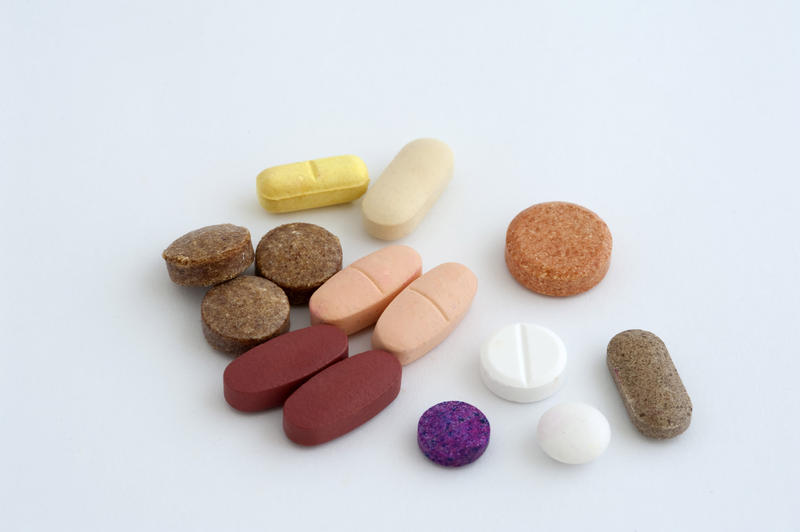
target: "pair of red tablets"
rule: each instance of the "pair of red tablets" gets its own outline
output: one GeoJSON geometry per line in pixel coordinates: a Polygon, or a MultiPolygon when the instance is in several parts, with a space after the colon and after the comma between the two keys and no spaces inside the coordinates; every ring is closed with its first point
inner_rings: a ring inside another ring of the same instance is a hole
{"type": "Polygon", "coordinates": [[[334,439],[352,430],[372,418],[392,402],[399,393],[402,373],[401,365],[395,356],[383,350],[366,351],[348,358],[348,337],[343,331],[332,325],[322,324],[301,329],[281,335],[246,352],[228,365],[223,375],[224,395],[227,402],[235,409],[246,412],[257,412],[283,405],[283,428],[288,438],[301,445],[317,445],[334,439]]]}

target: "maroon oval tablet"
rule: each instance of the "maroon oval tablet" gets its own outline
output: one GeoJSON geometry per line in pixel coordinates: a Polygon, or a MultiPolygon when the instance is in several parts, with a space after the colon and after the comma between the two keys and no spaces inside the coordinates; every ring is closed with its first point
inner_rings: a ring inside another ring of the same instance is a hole
{"type": "Polygon", "coordinates": [[[333,365],[311,378],[289,397],[284,406],[283,425],[286,435],[296,443],[309,446],[324,443],[351,431],[376,415],[393,401],[400,391],[402,366],[394,355],[382,350],[372,350],[354,356],[333,365]]]}
{"type": "Polygon", "coordinates": [[[329,366],[346,358],[348,354],[348,338],[340,329],[331,325],[316,325],[281,335],[251,349],[232,361],[226,368],[223,375],[224,395],[227,402],[234,408],[241,411],[252,412],[263,410],[283,404],[287,397],[312,376],[329,366]]]}

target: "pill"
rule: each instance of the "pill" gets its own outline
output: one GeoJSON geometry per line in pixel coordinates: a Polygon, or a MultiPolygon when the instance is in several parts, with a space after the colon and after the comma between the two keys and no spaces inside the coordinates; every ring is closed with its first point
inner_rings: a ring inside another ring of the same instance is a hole
{"type": "Polygon", "coordinates": [[[307,303],[312,293],[342,267],[342,251],[340,241],[336,236],[319,226],[307,223],[290,223],[274,228],[261,238],[256,250],[256,273],[274,282],[285,291],[290,303],[294,305],[307,303]]]}
{"type": "Polygon", "coordinates": [[[297,388],[314,375],[331,365],[348,357],[348,337],[338,328],[328,325],[317,325],[286,333],[251,349],[232,361],[226,368],[223,375],[224,398],[235,409],[248,412],[259,411],[281,405],[297,388]]]}
{"type": "Polygon", "coordinates": [[[395,357],[383,351],[373,350],[358,354],[331,366],[311,378],[286,400],[283,412],[283,427],[288,438],[296,443],[309,446],[324,443],[349,432],[377,415],[395,399],[400,390],[402,369],[395,357]]]}
{"type": "Polygon", "coordinates": [[[268,211],[278,213],[295,211],[351,202],[364,194],[368,187],[369,179],[366,164],[356,155],[343,155],[282,165],[266,169],[257,176],[257,192],[260,203],[268,211]]]}
{"type": "Polygon", "coordinates": [[[610,441],[610,426],[605,416],[594,407],[583,403],[572,402],[557,405],[546,411],[540,419],[537,430],[537,440],[542,450],[553,459],[568,464],[582,464],[590,462],[601,455],[606,449],[610,441]]]}
{"type": "Polygon", "coordinates": [[[607,350],[607,365],[620,394],[632,423],[645,436],[661,439],[674,437],[684,432],[690,425],[692,413],[692,403],[667,349],[663,341],[653,333],[642,330],[628,330],[615,335],[609,343],[607,350]]]}
{"type": "Polygon", "coordinates": [[[458,467],[474,462],[483,454],[489,444],[490,434],[490,425],[485,415],[477,408],[467,403],[459,401],[446,401],[433,406],[424,412],[418,423],[418,446],[425,456],[437,464],[448,467],[458,467]]]}
{"type": "Polygon", "coordinates": [[[185,286],[209,286],[223,282],[238,276],[253,262],[254,256],[250,233],[246,228],[230,224],[223,224],[204,227],[190,232],[177,239],[164,250],[162,256],[166,262],[168,274],[171,280],[177,284],[185,286]]]}
{"type": "Polygon", "coordinates": [[[521,402],[530,402],[542,400],[554,394],[562,384],[562,375],[566,366],[567,357],[564,343],[554,332],[540,325],[521,323],[516,323],[505,327],[491,337],[482,347],[480,360],[481,374],[484,382],[491,391],[500,397],[510,401],[521,402]]]}
{"type": "Polygon", "coordinates": [[[388,304],[396,297],[398,293],[421,274],[422,263],[421,258],[415,250],[407,246],[394,245],[386,247],[361,258],[334,275],[314,292],[309,302],[311,323],[329,323],[342,329],[347,334],[352,334],[375,323],[388,304]]]}
{"type": "Polygon", "coordinates": [[[468,311],[477,289],[477,278],[467,267],[458,263],[444,263],[432,269],[408,285],[387,307],[376,323],[372,338],[372,346],[376,349],[382,349],[394,354],[403,365],[410,363],[424,355],[444,340],[455,328],[468,311]]]}
{"type": "Polygon", "coordinates": [[[201,302],[201,312],[203,332],[208,343],[217,350],[231,354],[238,355],[272,338],[289,330],[290,320],[290,309],[287,297],[277,285],[263,278],[252,276],[242,276],[211,288],[201,302]]]}
{"type": "Polygon", "coordinates": [[[363,220],[368,233],[375,237],[385,240],[396,240],[412,232],[435,202],[453,175],[453,154],[447,143],[434,139],[418,139],[409,143],[399,152],[365,195],[362,204],[363,220]]]}
{"type": "Polygon", "coordinates": [[[581,206],[563,202],[549,202],[531,206],[518,214],[509,225],[506,236],[505,260],[510,273],[521,284],[532,291],[549,296],[570,296],[589,290],[602,280],[609,268],[612,245],[612,236],[605,222],[593,212],[581,206]]]}

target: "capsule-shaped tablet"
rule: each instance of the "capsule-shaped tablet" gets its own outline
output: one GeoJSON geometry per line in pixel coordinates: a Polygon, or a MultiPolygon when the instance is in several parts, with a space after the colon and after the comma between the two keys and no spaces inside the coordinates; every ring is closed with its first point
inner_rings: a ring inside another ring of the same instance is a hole
{"type": "Polygon", "coordinates": [[[309,302],[309,307],[312,324],[327,323],[337,326],[349,335],[375,323],[388,304],[396,297],[398,293],[421,274],[422,263],[420,255],[413,249],[407,246],[396,245],[383,248],[356,261],[346,268],[338,272],[314,292],[309,302]]]}
{"type": "Polygon", "coordinates": [[[691,421],[692,403],[663,341],[653,333],[642,330],[628,330],[618,334],[611,339],[607,351],[607,365],[632,422],[643,435],[653,438],[663,439],[675,437],[687,429],[691,421]]]}
{"type": "Polygon", "coordinates": [[[257,192],[260,203],[268,211],[278,213],[302,210],[350,202],[364,194],[369,184],[368,170],[364,162],[356,155],[342,155],[277,166],[262,171],[257,177],[257,192]]]}
{"type": "Polygon", "coordinates": [[[327,442],[356,428],[376,415],[392,402],[399,393],[402,374],[401,366],[393,355],[382,351],[374,350],[358,354],[333,365],[311,378],[289,397],[284,406],[283,415],[283,426],[287,437],[298,444],[311,446],[327,442]]]}
{"type": "Polygon", "coordinates": [[[455,328],[468,311],[477,289],[477,278],[466,266],[456,263],[445,263],[434,268],[415,280],[392,301],[378,320],[372,338],[372,346],[376,349],[382,349],[394,354],[404,366],[424,355],[444,340],[455,328]]]}
{"type": "Polygon", "coordinates": [[[224,396],[227,402],[234,408],[241,411],[252,412],[259,411],[281,405],[297,388],[311,377],[330,365],[345,359],[348,353],[348,338],[342,331],[332,325],[316,325],[284,334],[247,351],[228,365],[223,374],[224,396]]]}
{"type": "Polygon", "coordinates": [[[385,240],[396,240],[412,232],[435,202],[453,175],[453,154],[447,143],[434,139],[418,139],[409,143],[398,153],[364,197],[362,204],[363,217],[366,229],[372,236],[385,240]]]}

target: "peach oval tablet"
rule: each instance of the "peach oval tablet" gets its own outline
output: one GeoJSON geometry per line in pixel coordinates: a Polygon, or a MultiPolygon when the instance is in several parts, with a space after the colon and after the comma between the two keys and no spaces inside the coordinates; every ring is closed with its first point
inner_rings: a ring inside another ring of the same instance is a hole
{"type": "Polygon", "coordinates": [[[303,384],[285,403],[283,413],[283,426],[287,437],[298,444],[310,446],[327,442],[356,428],[375,416],[393,401],[400,391],[402,368],[395,357],[385,351],[373,350],[355,355],[324,370],[303,384]]]}
{"type": "Polygon", "coordinates": [[[570,296],[589,290],[602,280],[609,268],[612,246],[612,236],[605,222],[593,212],[579,205],[563,202],[549,202],[531,206],[518,214],[509,225],[506,236],[505,260],[510,273],[522,285],[535,292],[551,296],[570,296]]]}
{"type": "Polygon", "coordinates": [[[346,358],[348,353],[348,338],[342,331],[332,325],[316,325],[284,334],[251,349],[230,363],[226,368],[223,375],[224,398],[234,408],[241,411],[254,412],[281,405],[291,393],[312,376],[329,366],[346,358]]]}
{"type": "Polygon", "coordinates": [[[363,218],[366,229],[372,236],[385,240],[396,240],[412,232],[438,198],[452,177],[454,156],[450,147],[443,142],[435,139],[426,138],[415,140],[404,146],[364,196],[362,207],[363,218]]]}
{"type": "Polygon", "coordinates": [[[397,245],[383,248],[356,261],[346,268],[338,272],[314,292],[309,302],[311,324],[324,323],[335,325],[349,335],[375,323],[388,304],[396,297],[398,293],[421,274],[422,263],[420,255],[413,249],[407,246],[397,245]]]}
{"type": "Polygon", "coordinates": [[[395,355],[404,366],[424,355],[444,340],[455,328],[467,312],[477,290],[477,277],[465,266],[458,263],[444,263],[432,269],[414,281],[392,301],[378,320],[373,333],[372,344],[374,348],[385,350],[395,355]]]}

